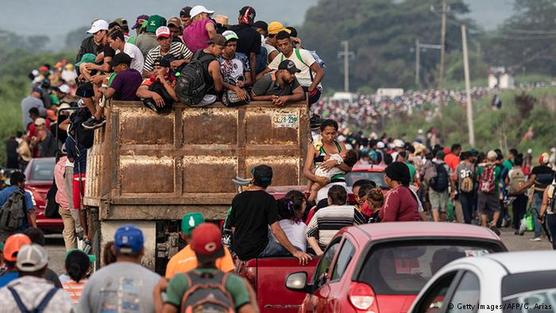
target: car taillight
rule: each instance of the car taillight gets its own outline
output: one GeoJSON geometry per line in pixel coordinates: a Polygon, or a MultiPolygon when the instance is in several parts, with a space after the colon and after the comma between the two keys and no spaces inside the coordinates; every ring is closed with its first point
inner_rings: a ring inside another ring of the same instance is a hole
{"type": "Polygon", "coordinates": [[[378,312],[378,307],[376,301],[375,294],[372,288],[368,285],[364,283],[356,282],[352,282],[348,295],[349,300],[353,307],[359,310],[363,310],[369,313],[372,312],[378,312]]]}

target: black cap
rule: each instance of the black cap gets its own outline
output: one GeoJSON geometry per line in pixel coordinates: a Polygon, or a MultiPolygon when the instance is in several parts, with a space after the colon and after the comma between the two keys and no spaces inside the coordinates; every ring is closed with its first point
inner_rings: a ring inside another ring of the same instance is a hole
{"type": "Polygon", "coordinates": [[[254,23],[255,15],[256,17],[256,12],[254,8],[250,6],[245,6],[240,9],[239,14],[241,18],[240,21],[241,24],[251,25],[254,23]]]}
{"type": "Polygon", "coordinates": [[[266,22],[262,21],[257,21],[252,25],[256,28],[260,28],[265,30],[266,32],[268,28],[268,24],[266,22]]]}
{"type": "Polygon", "coordinates": [[[256,186],[265,187],[266,187],[271,184],[273,175],[273,172],[271,167],[263,164],[264,165],[259,165],[255,167],[252,171],[254,183],[256,186]]]}
{"type": "Polygon", "coordinates": [[[114,56],[110,62],[110,66],[114,67],[121,64],[125,64],[129,66],[130,65],[132,60],[130,56],[122,51],[114,56]]]}
{"type": "Polygon", "coordinates": [[[286,70],[293,74],[301,72],[297,67],[296,67],[294,62],[290,60],[283,60],[280,64],[279,63],[278,70],[286,70]]]}
{"type": "Polygon", "coordinates": [[[76,93],[76,95],[83,98],[90,98],[94,97],[94,89],[92,83],[88,82],[82,84],[77,88],[76,93]]]}
{"type": "Polygon", "coordinates": [[[175,60],[174,56],[169,54],[168,55],[158,58],[154,61],[154,66],[160,66],[165,67],[167,68],[171,66],[171,62],[175,60]]]}
{"type": "Polygon", "coordinates": [[[190,18],[190,12],[192,8],[193,7],[187,6],[183,8],[182,8],[180,12],[180,17],[186,17],[190,18]]]}

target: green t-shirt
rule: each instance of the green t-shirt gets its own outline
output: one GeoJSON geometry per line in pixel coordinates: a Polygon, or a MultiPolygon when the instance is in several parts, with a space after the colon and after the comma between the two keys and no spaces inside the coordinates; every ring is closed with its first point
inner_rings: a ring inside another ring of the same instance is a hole
{"type": "MultiPolygon", "coordinates": [[[[250,295],[248,289],[246,288],[244,280],[239,276],[229,273],[226,279],[225,286],[233,298],[235,305],[235,310],[239,310],[244,305],[250,302],[250,295]]],[[[167,298],[166,303],[173,305],[180,309],[183,296],[189,288],[189,282],[184,273],[180,273],[175,275],[170,281],[167,290],[167,298]]],[[[198,269],[201,273],[212,272],[216,272],[216,269],[198,269]]]]}
{"type": "Polygon", "coordinates": [[[410,176],[410,184],[412,184],[413,183],[416,172],[416,168],[410,163],[408,162],[404,163],[406,164],[409,170],[410,176]]]}
{"type": "Polygon", "coordinates": [[[512,169],[513,167],[513,162],[507,159],[502,162],[502,166],[506,168],[508,171],[512,169]]]}

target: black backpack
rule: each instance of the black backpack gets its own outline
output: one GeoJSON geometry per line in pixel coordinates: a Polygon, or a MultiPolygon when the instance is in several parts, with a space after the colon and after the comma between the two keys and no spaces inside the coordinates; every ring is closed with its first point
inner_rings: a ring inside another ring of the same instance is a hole
{"type": "Polygon", "coordinates": [[[436,176],[432,177],[430,181],[430,186],[434,191],[439,192],[443,192],[447,190],[449,185],[449,176],[444,164],[436,164],[436,176]]]}
{"type": "Polygon", "coordinates": [[[82,148],[88,149],[93,146],[94,136],[94,130],[87,129],[82,126],[82,123],[88,120],[92,115],[88,109],[83,107],[75,111],[70,117],[70,122],[71,126],[70,129],[69,134],[82,148]]]}
{"type": "Polygon", "coordinates": [[[25,222],[27,218],[26,211],[24,195],[24,191],[18,188],[8,198],[8,199],[0,209],[0,229],[5,231],[12,232],[17,231],[25,222]]]}
{"type": "Polygon", "coordinates": [[[177,78],[175,90],[177,96],[180,100],[183,103],[190,106],[196,106],[200,104],[204,97],[211,88],[213,84],[211,82],[208,71],[208,66],[215,58],[214,56],[207,54],[200,57],[200,51],[194,55],[192,59],[182,70],[177,78]]]}
{"type": "Polygon", "coordinates": [[[56,201],[55,198],[58,191],[57,185],[56,184],[54,180],[50,188],[47,193],[46,198],[46,207],[44,213],[44,215],[48,218],[60,218],[59,211],[59,205],[56,201]]]}
{"type": "Polygon", "coordinates": [[[181,305],[181,312],[201,312],[230,313],[235,312],[234,300],[232,296],[225,286],[226,281],[229,274],[220,271],[202,272],[194,270],[184,274],[189,281],[189,288],[182,298],[181,305]]]}

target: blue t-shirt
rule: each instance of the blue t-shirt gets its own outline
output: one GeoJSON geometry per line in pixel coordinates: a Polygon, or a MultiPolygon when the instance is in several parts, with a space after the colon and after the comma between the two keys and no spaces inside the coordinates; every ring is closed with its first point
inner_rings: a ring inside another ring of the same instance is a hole
{"type": "Polygon", "coordinates": [[[8,271],[1,275],[0,276],[0,288],[2,288],[4,287],[12,281],[18,278],[19,277],[19,273],[16,271],[8,271]]]}
{"type": "MultiPolygon", "coordinates": [[[[0,191],[0,207],[4,205],[12,194],[12,193],[16,191],[19,187],[15,186],[8,186],[0,191]]],[[[33,211],[34,207],[31,193],[25,190],[24,195],[24,201],[27,213],[33,211]]],[[[27,228],[28,227],[28,223],[26,219],[25,219],[23,224],[21,228],[18,230],[23,230],[27,228]]]]}

